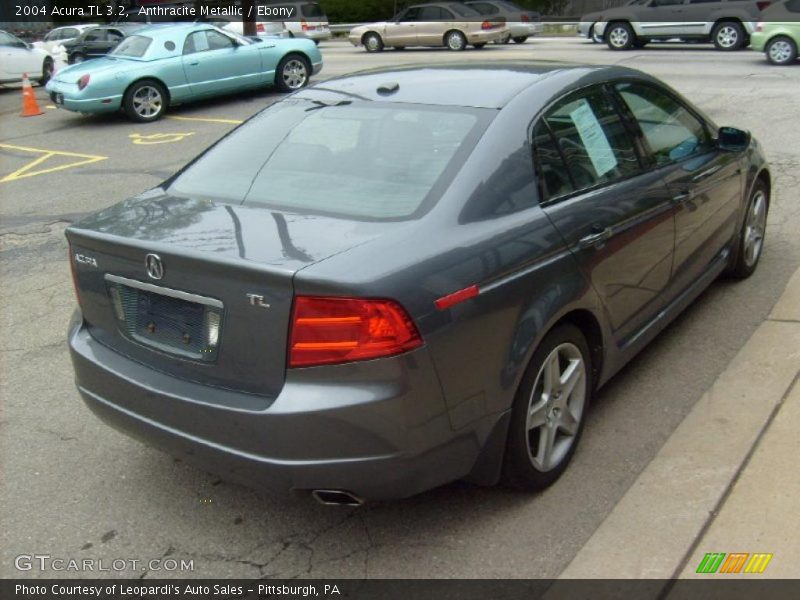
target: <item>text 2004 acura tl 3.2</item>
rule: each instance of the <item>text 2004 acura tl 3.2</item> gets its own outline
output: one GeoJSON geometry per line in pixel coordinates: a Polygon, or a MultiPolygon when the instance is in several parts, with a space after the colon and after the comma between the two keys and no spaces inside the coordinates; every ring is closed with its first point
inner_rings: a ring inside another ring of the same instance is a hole
{"type": "Polygon", "coordinates": [[[70,328],[69,341],[80,393],[97,416],[132,435],[230,479],[256,486],[310,490],[323,502],[348,504],[411,495],[461,477],[488,485],[503,479],[521,489],[539,489],[557,480],[575,452],[592,394],[723,271],[743,278],[754,271],[762,251],[771,179],[758,143],[742,130],[716,126],[695,107],[652,77],[627,68],[538,66],[426,66],[357,74],[313,86],[265,109],[156,189],[85,219],[66,230],[80,310],[70,328]]]}

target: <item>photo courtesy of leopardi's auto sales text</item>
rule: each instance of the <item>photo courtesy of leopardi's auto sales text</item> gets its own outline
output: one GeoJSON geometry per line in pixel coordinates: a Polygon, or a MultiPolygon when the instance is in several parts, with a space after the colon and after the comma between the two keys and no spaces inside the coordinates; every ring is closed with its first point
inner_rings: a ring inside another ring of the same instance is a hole
{"type": "Polygon", "coordinates": [[[783,600],[800,596],[800,469],[800,209],[800,0],[4,0],[0,5],[0,556],[1,600],[443,599],[783,600]]]}

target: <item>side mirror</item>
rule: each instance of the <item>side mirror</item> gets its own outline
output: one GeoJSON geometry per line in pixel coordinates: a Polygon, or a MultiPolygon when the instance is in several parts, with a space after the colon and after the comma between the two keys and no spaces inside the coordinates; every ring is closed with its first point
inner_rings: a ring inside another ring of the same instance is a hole
{"type": "Polygon", "coordinates": [[[732,127],[721,127],[718,132],[718,136],[717,140],[718,146],[721,150],[733,152],[740,152],[744,151],[750,146],[751,136],[748,131],[743,130],[732,127]]]}

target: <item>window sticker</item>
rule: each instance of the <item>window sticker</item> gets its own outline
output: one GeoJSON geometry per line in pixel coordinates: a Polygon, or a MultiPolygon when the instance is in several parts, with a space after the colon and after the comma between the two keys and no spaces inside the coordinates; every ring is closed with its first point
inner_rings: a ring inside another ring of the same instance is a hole
{"type": "Polygon", "coordinates": [[[598,177],[601,177],[616,167],[618,162],[600,124],[586,99],[580,99],[578,108],[570,112],[570,116],[576,128],[598,177]]]}

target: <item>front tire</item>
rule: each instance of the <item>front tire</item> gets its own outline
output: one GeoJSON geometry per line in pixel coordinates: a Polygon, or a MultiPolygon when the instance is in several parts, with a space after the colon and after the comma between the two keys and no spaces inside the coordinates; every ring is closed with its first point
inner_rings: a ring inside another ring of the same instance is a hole
{"type": "Polygon", "coordinates": [[[384,48],[384,44],[382,39],[380,35],[374,32],[371,32],[364,35],[362,42],[365,48],[368,53],[377,53],[382,52],[384,48]]]}
{"type": "Polygon", "coordinates": [[[798,49],[796,44],[791,38],[784,36],[779,36],[769,41],[765,49],[765,54],[769,62],[774,65],[781,66],[785,66],[794,63],[798,56],[798,49]]]}
{"type": "Polygon", "coordinates": [[[633,47],[636,42],[636,36],[630,24],[623,22],[617,22],[609,25],[606,29],[604,37],[607,45],[610,49],[619,51],[628,50],[633,47]]]}
{"type": "Polygon", "coordinates": [[[522,44],[526,42],[528,38],[527,36],[518,36],[512,38],[514,42],[518,44],[522,44]]]}
{"type": "Polygon", "coordinates": [[[290,54],[280,61],[276,70],[275,81],[275,86],[280,92],[289,93],[303,88],[307,86],[310,79],[311,69],[309,61],[305,57],[295,54],[290,54]]]}
{"type": "Polygon", "coordinates": [[[42,76],[39,80],[40,85],[44,86],[51,78],[53,73],[54,67],[53,59],[49,57],[46,57],[43,62],[42,72],[42,76]]]}
{"type": "Polygon", "coordinates": [[[741,23],[734,21],[725,21],[716,25],[712,32],[712,40],[717,50],[728,51],[733,51],[741,49],[745,45],[746,39],[745,31],[741,23]]]}
{"type": "Polygon", "coordinates": [[[165,89],[159,82],[152,80],[142,80],[133,84],[125,93],[123,100],[123,109],[128,118],[137,122],[152,122],[158,120],[166,111],[168,104],[168,97],[165,89]]]}
{"type": "Polygon", "coordinates": [[[562,324],[548,333],[535,351],[521,382],[514,401],[503,467],[503,479],[506,484],[521,490],[534,491],[543,489],[554,483],[566,469],[577,447],[582,432],[593,386],[590,352],[585,338],[579,329],[571,324],[562,324]]]}
{"type": "Polygon", "coordinates": [[[452,51],[462,51],[466,49],[467,45],[466,37],[459,31],[450,31],[444,36],[444,41],[447,48],[452,51]]]}
{"type": "Polygon", "coordinates": [[[744,221],[737,240],[735,251],[734,260],[728,270],[728,274],[735,278],[744,279],[755,273],[762,252],[766,231],[766,224],[769,206],[769,196],[767,187],[762,181],[758,181],[755,185],[748,201],[744,221]]]}

